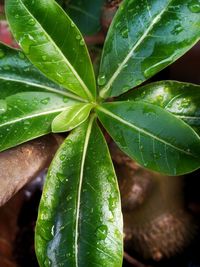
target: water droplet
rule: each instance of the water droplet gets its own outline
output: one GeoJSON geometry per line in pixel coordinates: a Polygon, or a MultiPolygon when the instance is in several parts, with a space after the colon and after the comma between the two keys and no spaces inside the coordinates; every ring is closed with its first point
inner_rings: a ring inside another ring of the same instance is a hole
{"type": "Polygon", "coordinates": [[[121,24],[121,22],[118,22],[115,26],[116,29],[120,28],[121,24]]]}
{"type": "Polygon", "coordinates": [[[25,34],[20,38],[19,43],[20,45],[23,49],[26,54],[29,54],[30,49],[31,45],[34,45],[36,41],[35,41],[34,37],[29,34],[25,34]]]}
{"type": "Polygon", "coordinates": [[[66,97],[63,97],[63,102],[66,103],[70,100],[66,97]]]}
{"type": "Polygon", "coordinates": [[[172,34],[176,35],[183,31],[183,27],[180,25],[176,25],[172,31],[172,34]]]}
{"type": "Polygon", "coordinates": [[[64,161],[66,157],[64,157],[66,156],[61,154],[59,158],[60,158],[61,161],[64,161]]]}
{"type": "Polygon", "coordinates": [[[1,49],[0,50],[0,58],[3,58],[5,55],[4,51],[1,49]]]}
{"type": "Polygon", "coordinates": [[[35,20],[34,19],[30,19],[28,22],[28,24],[32,26],[36,24],[35,20]]]}
{"type": "Polygon", "coordinates": [[[62,182],[64,182],[66,178],[64,174],[62,173],[57,173],[56,175],[58,179],[62,182]]]}
{"type": "Polygon", "coordinates": [[[54,238],[55,232],[55,226],[53,225],[51,229],[51,234],[54,238]]]}
{"type": "Polygon", "coordinates": [[[163,96],[162,95],[158,95],[156,98],[156,100],[158,103],[162,103],[163,101],[163,96]]]}
{"type": "Polygon", "coordinates": [[[63,84],[64,82],[64,78],[61,74],[57,73],[56,75],[56,79],[59,83],[63,84]]]}
{"type": "Polygon", "coordinates": [[[190,99],[184,98],[183,99],[181,103],[181,107],[184,108],[185,108],[189,107],[190,103],[190,99]]]}
{"type": "Polygon", "coordinates": [[[30,125],[30,121],[26,121],[28,120],[24,121],[24,125],[30,125]]]}
{"type": "Polygon", "coordinates": [[[127,29],[123,30],[121,33],[123,38],[128,38],[129,30],[127,29]]]}
{"type": "Polygon", "coordinates": [[[106,225],[103,225],[99,226],[96,230],[96,234],[98,238],[98,239],[103,240],[105,240],[108,234],[108,227],[106,225]]]}
{"type": "Polygon", "coordinates": [[[19,14],[16,14],[15,17],[17,19],[20,17],[19,14]]]}
{"type": "Polygon", "coordinates": [[[103,73],[103,75],[100,75],[98,78],[98,85],[100,86],[104,86],[106,83],[106,77],[103,73]]]}
{"type": "Polygon", "coordinates": [[[45,98],[40,101],[41,103],[46,105],[47,104],[48,104],[50,100],[49,96],[48,98],[45,98]]]}
{"type": "Polygon", "coordinates": [[[20,59],[24,59],[25,57],[25,55],[20,51],[18,54],[20,59]]]}
{"type": "Polygon", "coordinates": [[[189,10],[193,13],[199,13],[200,11],[200,0],[193,0],[189,2],[188,5],[189,10]]]}
{"type": "Polygon", "coordinates": [[[42,58],[43,61],[46,61],[47,60],[47,56],[45,55],[43,55],[42,58]]]}
{"type": "Polygon", "coordinates": [[[78,40],[82,39],[81,38],[81,35],[77,35],[76,38],[78,40]]]}
{"type": "Polygon", "coordinates": [[[80,45],[83,46],[84,46],[85,43],[83,39],[80,41],[80,45]]]}
{"type": "Polygon", "coordinates": [[[0,114],[2,114],[6,112],[7,110],[7,102],[4,100],[0,100],[0,114]]]}
{"type": "Polygon", "coordinates": [[[52,264],[50,259],[45,259],[44,264],[45,267],[51,267],[51,263],[52,264]]]}

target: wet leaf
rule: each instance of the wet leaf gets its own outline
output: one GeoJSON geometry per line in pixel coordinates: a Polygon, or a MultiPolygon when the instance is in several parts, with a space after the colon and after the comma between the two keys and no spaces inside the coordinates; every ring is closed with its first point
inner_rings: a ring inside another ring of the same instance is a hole
{"type": "Polygon", "coordinates": [[[189,172],[200,167],[200,137],[194,132],[192,128],[176,117],[163,109],[154,105],[140,101],[139,102],[131,101],[128,102],[119,102],[103,104],[102,107],[98,107],[97,113],[100,120],[106,129],[120,148],[123,151],[143,166],[156,171],[170,175],[177,175],[189,172]]]}
{"type": "Polygon", "coordinates": [[[36,68],[33,65],[27,58],[23,52],[18,49],[14,49],[1,43],[0,44],[0,99],[4,99],[6,97],[17,93],[31,91],[37,92],[39,91],[50,92],[58,93],[64,97],[68,97],[80,100],[79,98],[71,93],[66,91],[65,89],[53,82],[47,78],[36,68]]]}
{"type": "MultiPolygon", "coordinates": [[[[200,12],[197,7],[195,13],[193,7],[192,0],[157,0],[153,1],[129,0],[124,0],[121,5],[114,19],[110,29],[105,43],[100,70],[99,81],[99,85],[101,89],[101,96],[105,98],[109,96],[117,96],[140,84],[176,60],[192,47],[200,38],[200,12]]],[[[196,5],[199,6],[199,0],[196,5]]]]}
{"type": "Polygon", "coordinates": [[[200,86],[188,83],[179,82],[173,81],[160,81],[162,82],[157,82],[144,86],[125,95],[120,98],[123,100],[127,100],[144,101],[159,106],[172,113],[177,117],[183,120],[191,126],[196,128],[200,128],[200,86]]]}
{"type": "Polygon", "coordinates": [[[8,97],[4,100],[6,103],[6,107],[4,102],[0,101],[0,108],[1,112],[0,119],[0,151],[2,151],[32,139],[42,136],[51,132],[51,123],[55,117],[69,106],[75,104],[76,102],[68,99],[60,95],[54,93],[40,92],[23,92],[8,97]]]}
{"type": "Polygon", "coordinates": [[[6,13],[8,21],[15,38],[19,43],[25,53],[31,62],[49,78],[60,85],[85,99],[93,100],[95,97],[95,81],[92,66],[86,46],[81,33],[73,22],[62,9],[54,0],[37,0],[33,1],[25,0],[6,0],[6,13]]]}
{"type": "Polygon", "coordinates": [[[122,245],[123,241],[122,236],[122,220],[119,193],[115,174],[107,147],[103,136],[95,121],[91,118],[73,131],[67,138],[59,150],[50,167],[46,181],[40,206],[38,219],[36,229],[36,249],[38,260],[41,266],[83,266],[87,263],[90,266],[121,267],[122,263],[122,245]]]}

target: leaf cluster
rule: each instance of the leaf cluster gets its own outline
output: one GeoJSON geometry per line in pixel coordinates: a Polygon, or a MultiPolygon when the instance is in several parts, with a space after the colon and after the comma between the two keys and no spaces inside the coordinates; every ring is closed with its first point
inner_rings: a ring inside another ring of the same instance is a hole
{"type": "Polygon", "coordinates": [[[178,175],[192,171],[200,167],[200,139],[195,129],[199,129],[199,86],[171,81],[165,81],[148,85],[127,93],[131,89],[139,85],[176,60],[191,48],[200,39],[200,7],[197,1],[175,0],[150,0],[146,1],[124,0],[119,9],[108,32],[103,51],[97,84],[93,68],[83,36],[75,24],[59,5],[54,0],[6,0],[6,14],[11,29],[22,50],[15,50],[0,44],[0,88],[0,151],[4,150],[48,133],[71,132],[58,151],[49,169],[40,206],[36,230],[36,251],[40,266],[95,266],[118,267],[122,266],[123,246],[123,229],[119,191],[116,177],[106,142],[99,125],[100,122],[117,144],[120,149],[144,167],[170,175],[178,175]]]}

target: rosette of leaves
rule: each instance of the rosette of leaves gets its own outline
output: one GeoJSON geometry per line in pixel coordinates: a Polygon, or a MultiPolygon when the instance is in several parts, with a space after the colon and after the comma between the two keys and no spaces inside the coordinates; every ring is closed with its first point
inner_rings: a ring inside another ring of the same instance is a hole
{"type": "Polygon", "coordinates": [[[48,172],[40,205],[35,237],[36,251],[40,266],[96,266],[117,267],[122,265],[123,248],[121,207],[118,186],[114,170],[104,136],[99,125],[103,126],[122,150],[144,167],[169,175],[179,175],[193,171],[200,167],[200,139],[193,127],[199,127],[199,107],[198,102],[200,91],[199,86],[173,82],[162,82],[157,90],[157,85],[151,84],[130,96],[126,95],[121,99],[116,97],[137,86],[173,62],[191,48],[200,39],[200,6],[198,0],[150,0],[146,1],[136,0],[124,0],[115,17],[108,33],[102,56],[98,82],[95,81],[93,69],[83,37],[74,23],[56,2],[52,0],[6,0],[6,14],[11,29],[22,50],[14,50],[1,44],[0,51],[0,98],[0,135],[1,139],[0,146],[1,151],[51,132],[70,132],[54,158],[48,172]],[[190,102],[186,108],[185,98],[190,102]],[[181,108],[176,107],[180,104],[181,108]]]}

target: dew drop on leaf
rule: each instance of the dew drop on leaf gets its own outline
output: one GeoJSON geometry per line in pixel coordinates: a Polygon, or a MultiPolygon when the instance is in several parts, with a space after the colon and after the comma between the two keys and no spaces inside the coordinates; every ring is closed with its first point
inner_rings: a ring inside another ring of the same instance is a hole
{"type": "Polygon", "coordinates": [[[31,45],[35,44],[35,41],[33,37],[29,34],[25,34],[20,38],[19,43],[20,45],[23,49],[26,54],[29,54],[30,49],[31,45]]]}
{"type": "Polygon", "coordinates": [[[44,98],[46,99],[43,99],[42,98],[41,103],[46,105],[47,104],[49,103],[50,99],[51,98],[44,98]]]}
{"type": "Polygon", "coordinates": [[[108,234],[108,227],[106,225],[103,225],[99,226],[96,230],[96,234],[98,239],[101,240],[105,240],[108,234]]]}
{"type": "Polygon", "coordinates": [[[0,114],[2,114],[6,112],[7,110],[7,102],[4,100],[0,100],[0,114]]]}
{"type": "Polygon", "coordinates": [[[63,102],[66,103],[70,100],[66,97],[63,97],[63,102]]]}
{"type": "Polygon", "coordinates": [[[43,55],[42,58],[43,61],[46,61],[47,60],[47,56],[43,55]]]}
{"type": "Polygon", "coordinates": [[[35,20],[34,19],[30,19],[28,22],[28,24],[32,26],[36,24],[35,20]]]}
{"type": "Polygon", "coordinates": [[[189,10],[193,13],[199,13],[200,11],[200,0],[191,0],[188,4],[188,6],[189,10]]]}
{"type": "Polygon", "coordinates": [[[25,55],[21,52],[18,53],[20,59],[24,59],[25,57],[25,55]]]}
{"type": "Polygon", "coordinates": [[[79,36],[78,34],[76,37],[77,40],[80,40],[81,38],[80,34],[79,36]]]}
{"type": "Polygon", "coordinates": [[[129,30],[127,29],[123,30],[121,33],[123,38],[128,38],[129,30]]]}
{"type": "Polygon", "coordinates": [[[51,234],[54,238],[55,232],[55,226],[53,225],[51,229],[51,234]]]}
{"type": "Polygon", "coordinates": [[[84,46],[84,42],[83,38],[80,42],[80,45],[83,46],[84,46]]]}
{"type": "Polygon", "coordinates": [[[106,76],[103,74],[99,76],[98,79],[98,85],[100,86],[104,86],[106,83],[106,76]]]}
{"type": "Polygon", "coordinates": [[[63,173],[58,173],[56,174],[57,178],[61,181],[59,182],[64,182],[66,177],[65,176],[63,173]]]}

